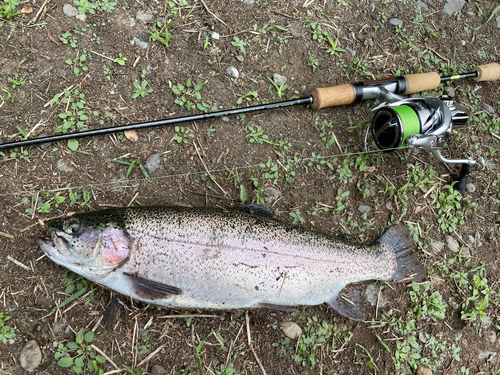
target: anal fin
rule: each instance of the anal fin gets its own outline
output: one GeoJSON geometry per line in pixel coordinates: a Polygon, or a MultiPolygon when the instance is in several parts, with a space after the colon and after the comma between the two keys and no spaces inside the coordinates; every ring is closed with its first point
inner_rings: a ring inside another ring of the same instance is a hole
{"type": "Polygon", "coordinates": [[[129,282],[131,288],[134,293],[143,298],[155,300],[156,299],[162,299],[170,297],[172,295],[180,295],[183,291],[177,287],[150,280],[146,278],[138,276],[128,273],[124,273],[129,282]]]}
{"type": "Polygon", "coordinates": [[[365,315],[364,308],[363,287],[359,285],[352,285],[343,289],[338,293],[332,296],[327,302],[333,309],[343,316],[356,321],[364,320],[365,315]]]}

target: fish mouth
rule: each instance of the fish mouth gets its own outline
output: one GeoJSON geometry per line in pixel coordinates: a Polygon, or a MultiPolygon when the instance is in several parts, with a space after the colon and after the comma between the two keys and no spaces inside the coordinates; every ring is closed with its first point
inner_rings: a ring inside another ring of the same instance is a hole
{"type": "Polygon", "coordinates": [[[67,240],[60,236],[56,234],[55,230],[51,229],[49,231],[50,237],[45,236],[37,238],[37,242],[46,255],[53,261],[60,264],[63,262],[68,262],[68,257],[71,257],[72,254],[69,248],[69,244],[67,240]]]}

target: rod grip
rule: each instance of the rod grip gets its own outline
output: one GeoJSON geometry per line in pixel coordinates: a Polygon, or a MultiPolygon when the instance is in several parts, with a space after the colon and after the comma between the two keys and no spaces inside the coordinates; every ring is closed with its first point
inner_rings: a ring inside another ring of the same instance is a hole
{"type": "Polygon", "coordinates": [[[434,72],[417,74],[405,75],[402,76],[405,78],[407,84],[407,88],[404,94],[410,94],[420,92],[426,90],[431,90],[436,88],[441,84],[441,79],[438,73],[434,72]]]}
{"type": "Polygon", "coordinates": [[[492,63],[484,65],[478,66],[473,70],[479,72],[479,76],[474,78],[472,78],[476,81],[494,81],[500,78],[500,64],[496,63],[492,63]]]}
{"type": "Polygon", "coordinates": [[[338,85],[338,86],[323,88],[314,88],[310,90],[310,94],[313,98],[313,102],[311,106],[312,110],[318,110],[326,107],[348,105],[354,103],[355,99],[355,90],[353,85],[349,84],[338,85]]]}
{"type": "Polygon", "coordinates": [[[467,164],[463,164],[462,166],[460,175],[456,181],[457,182],[454,186],[455,190],[461,191],[465,189],[468,181],[468,179],[470,172],[474,171],[476,165],[472,166],[471,166],[467,164]]]}

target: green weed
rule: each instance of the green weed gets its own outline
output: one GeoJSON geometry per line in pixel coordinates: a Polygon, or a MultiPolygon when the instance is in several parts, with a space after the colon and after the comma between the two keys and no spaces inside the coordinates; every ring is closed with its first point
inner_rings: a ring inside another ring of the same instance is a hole
{"type": "Polygon", "coordinates": [[[87,13],[87,12],[91,14],[95,14],[95,9],[99,7],[99,3],[92,3],[87,0],[73,0],[74,4],[78,6],[78,8],[79,14],[83,15],[87,13]]]}
{"type": "Polygon", "coordinates": [[[104,357],[95,353],[91,346],[91,343],[94,338],[94,332],[90,331],[84,334],[82,331],[79,331],[76,336],[75,342],[68,342],[65,346],[63,343],[59,343],[54,357],[58,360],[57,364],[63,368],[71,368],[77,375],[87,371],[101,375],[104,373],[103,364],[107,361],[104,357]]]}
{"type": "Polygon", "coordinates": [[[247,45],[247,43],[242,40],[240,40],[236,35],[235,37],[234,35],[233,40],[231,43],[236,49],[242,53],[246,54],[246,50],[245,48],[247,45]]]}
{"type": "Polygon", "coordinates": [[[124,66],[128,60],[126,57],[125,57],[120,53],[119,52],[119,56],[113,60],[113,62],[121,66],[124,66]]]}
{"type": "Polygon", "coordinates": [[[81,55],[72,60],[70,59],[66,60],[65,63],[73,67],[73,71],[75,75],[79,75],[81,71],[87,71],[88,67],[83,64],[87,61],[87,56],[85,53],[81,55]]]}
{"type": "Polygon", "coordinates": [[[199,110],[206,113],[211,108],[208,104],[202,101],[201,91],[203,87],[208,81],[198,83],[193,85],[193,81],[189,78],[186,82],[185,86],[180,83],[177,85],[172,86],[172,92],[178,97],[175,99],[175,103],[186,108],[188,111],[195,107],[199,110]]]}
{"type": "Polygon", "coordinates": [[[266,78],[270,81],[277,91],[279,97],[281,97],[286,89],[288,88],[288,86],[287,84],[283,84],[279,86],[276,84],[274,80],[268,77],[266,78]]]}
{"type": "Polygon", "coordinates": [[[135,350],[137,355],[142,355],[146,353],[147,351],[151,346],[147,332],[143,332],[141,336],[134,347],[135,350]]]}
{"type": "MultiPolygon", "coordinates": [[[[90,118],[84,113],[84,108],[86,103],[85,99],[85,94],[81,93],[76,89],[72,92],[66,88],[61,95],[64,95],[61,103],[66,105],[67,111],[59,114],[58,117],[63,120],[63,123],[55,129],[55,133],[66,133],[75,127],[80,131],[86,130],[84,123],[90,118]]],[[[50,106],[52,107],[54,104],[59,103],[60,94],[56,94],[52,100],[50,106]]]]}
{"type": "Polygon", "coordinates": [[[289,214],[293,219],[293,223],[291,224],[305,224],[305,220],[302,216],[301,211],[298,209],[296,209],[296,210],[289,213],[289,214]]]}
{"type": "Polygon", "coordinates": [[[0,17],[9,20],[18,15],[22,13],[15,13],[15,8],[20,5],[20,4],[19,0],[2,0],[2,2],[0,2],[0,17]]]}
{"type": "Polygon", "coordinates": [[[140,96],[144,98],[147,95],[153,92],[153,88],[147,88],[148,82],[144,80],[143,79],[142,83],[135,81],[133,83],[134,89],[135,87],[133,94],[132,92],[131,98],[134,99],[140,96]]]}
{"type": "Polygon", "coordinates": [[[314,55],[312,52],[308,51],[308,67],[309,65],[314,73],[316,69],[317,69],[319,64],[314,55]]]}
{"type": "Polygon", "coordinates": [[[15,89],[17,87],[25,86],[25,80],[19,77],[17,73],[16,72],[13,78],[10,78],[9,76],[8,81],[12,84],[12,88],[15,89]]]}
{"type": "Polygon", "coordinates": [[[69,31],[64,32],[59,38],[62,43],[65,44],[69,44],[72,48],[76,48],[78,45],[78,41],[76,35],[74,35],[69,31]]]}
{"type": "Polygon", "coordinates": [[[100,0],[102,1],[99,5],[102,9],[104,11],[110,13],[114,10],[117,4],[116,2],[111,2],[108,0],[100,0]]]}
{"type": "Polygon", "coordinates": [[[17,335],[12,331],[11,327],[4,323],[11,319],[11,316],[4,316],[4,312],[0,312],[0,341],[4,344],[6,344],[8,340],[13,338],[17,335]]]}
{"type": "Polygon", "coordinates": [[[163,25],[160,21],[153,25],[153,32],[148,32],[151,38],[162,43],[165,47],[169,47],[170,40],[174,37],[169,31],[170,29],[181,21],[179,18],[178,20],[172,21],[167,24],[163,25]]]}
{"type": "Polygon", "coordinates": [[[447,305],[442,299],[441,295],[438,290],[430,294],[428,292],[430,288],[430,283],[428,282],[420,285],[414,282],[412,284],[412,291],[410,291],[410,298],[413,303],[411,309],[415,318],[425,319],[430,318],[434,321],[445,318],[445,314],[447,305]]]}
{"type": "Polygon", "coordinates": [[[185,144],[190,143],[188,142],[196,136],[187,128],[185,128],[181,126],[175,126],[174,130],[176,134],[173,139],[171,143],[175,141],[179,144],[185,144]]]}

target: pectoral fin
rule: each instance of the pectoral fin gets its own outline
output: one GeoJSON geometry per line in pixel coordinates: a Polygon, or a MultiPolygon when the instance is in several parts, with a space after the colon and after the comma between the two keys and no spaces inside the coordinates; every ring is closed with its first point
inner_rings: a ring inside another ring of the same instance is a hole
{"type": "Polygon", "coordinates": [[[349,286],[348,288],[344,288],[338,293],[331,297],[327,302],[333,309],[342,315],[350,319],[357,321],[363,320],[365,315],[363,305],[364,301],[363,296],[363,288],[360,286],[349,286]]]}
{"type": "Polygon", "coordinates": [[[131,274],[127,273],[124,273],[129,282],[131,288],[134,293],[143,298],[155,300],[156,299],[162,299],[170,297],[172,295],[180,295],[182,292],[182,290],[176,287],[169,285],[164,284],[131,274]]]}
{"type": "Polygon", "coordinates": [[[275,213],[271,210],[265,207],[255,204],[248,204],[246,203],[239,206],[239,210],[252,214],[265,217],[273,217],[275,213]]]}

